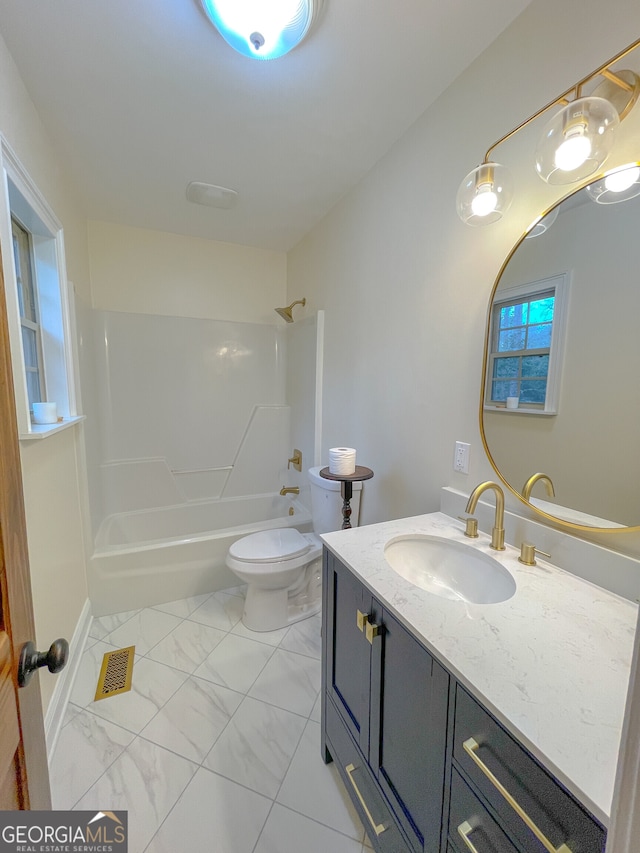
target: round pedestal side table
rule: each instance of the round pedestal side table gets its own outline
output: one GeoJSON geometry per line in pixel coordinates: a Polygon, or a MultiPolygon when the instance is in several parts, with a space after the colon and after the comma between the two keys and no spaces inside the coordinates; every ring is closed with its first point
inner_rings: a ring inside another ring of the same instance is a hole
{"type": "Polygon", "coordinates": [[[339,481],[341,484],[341,493],[343,500],[343,505],[342,510],[343,518],[342,529],[348,529],[352,527],[350,522],[351,510],[350,501],[352,497],[352,483],[370,479],[374,476],[374,472],[369,468],[362,466],[356,466],[353,474],[349,475],[330,473],[329,467],[322,468],[319,473],[321,477],[330,480],[339,481]]]}

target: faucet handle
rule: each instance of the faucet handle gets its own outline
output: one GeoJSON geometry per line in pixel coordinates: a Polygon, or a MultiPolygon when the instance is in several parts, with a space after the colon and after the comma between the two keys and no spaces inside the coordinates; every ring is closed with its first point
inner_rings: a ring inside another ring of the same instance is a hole
{"type": "Polygon", "coordinates": [[[536,554],[550,558],[551,555],[538,549],[530,542],[523,541],[521,544],[521,552],[518,560],[523,564],[529,566],[533,566],[537,565],[535,558],[536,554]]]}
{"type": "Polygon", "coordinates": [[[472,516],[465,517],[459,516],[458,519],[465,522],[465,531],[464,535],[470,538],[478,538],[478,519],[472,516]]]}
{"type": "Polygon", "coordinates": [[[295,470],[302,471],[302,452],[298,449],[294,449],[292,457],[288,459],[288,463],[287,467],[289,470],[292,463],[295,470]]]}

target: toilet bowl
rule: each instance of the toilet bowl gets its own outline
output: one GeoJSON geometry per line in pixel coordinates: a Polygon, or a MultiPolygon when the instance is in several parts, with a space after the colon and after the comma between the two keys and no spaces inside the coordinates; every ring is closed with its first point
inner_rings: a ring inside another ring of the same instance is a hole
{"type": "MultiPolygon", "coordinates": [[[[342,521],[340,483],[319,477],[320,466],[308,470],[314,533],[301,533],[293,527],[275,528],[243,537],[232,544],[227,555],[226,564],[240,580],[248,584],[242,620],[244,625],[251,630],[261,632],[276,630],[314,615],[321,607],[322,542],[317,534],[339,529],[342,521]]],[[[354,520],[358,518],[361,483],[354,483],[351,503],[354,520]]]]}

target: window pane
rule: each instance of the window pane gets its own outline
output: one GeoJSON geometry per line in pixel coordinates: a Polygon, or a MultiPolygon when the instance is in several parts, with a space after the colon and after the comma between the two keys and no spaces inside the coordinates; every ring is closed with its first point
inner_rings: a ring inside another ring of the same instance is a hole
{"type": "Polygon", "coordinates": [[[516,357],[506,358],[496,358],[494,361],[494,378],[515,377],[519,376],[519,368],[521,359],[516,357]]]}
{"type": "Polygon", "coordinates": [[[37,350],[37,343],[36,332],[29,328],[22,326],[22,337],[25,365],[25,366],[37,369],[38,367],[37,350]]]}
{"type": "Polygon", "coordinates": [[[551,342],[552,324],[548,323],[530,327],[527,344],[527,349],[537,349],[550,347],[551,342]]]}
{"type": "Polygon", "coordinates": [[[555,297],[551,296],[546,298],[533,301],[530,304],[530,311],[529,324],[553,322],[555,297]]]}
{"type": "Polygon", "coordinates": [[[492,382],[492,396],[491,398],[493,402],[502,402],[506,401],[507,396],[518,396],[518,382],[514,380],[512,381],[505,381],[501,380],[492,382]]]}
{"type": "Polygon", "coordinates": [[[534,378],[547,377],[549,365],[549,355],[541,355],[539,356],[531,356],[523,357],[522,362],[522,376],[534,378]]]}
{"type": "Polygon", "coordinates": [[[517,326],[522,326],[527,324],[528,307],[528,303],[519,303],[521,304],[508,305],[501,308],[500,313],[500,328],[502,329],[517,326]]]}
{"type": "Polygon", "coordinates": [[[531,403],[544,404],[546,395],[546,380],[523,380],[521,384],[520,395],[520,403],[531,403]]]}
{"type": "Polygon", "coordinates": [[[519,351],[525,348],[525,342],[526,330],[523,328],[519,328],[513,330],[501,331],[499,336],[498,345],[498,352],[513,351],[519,351]]]}
{"type": "Polygon", "coordinates": [[[34,402],[39,402],[41,399],[40,383],[38,373],[28,370],[26,372],[27,387],[30,409],[34,402]]]}

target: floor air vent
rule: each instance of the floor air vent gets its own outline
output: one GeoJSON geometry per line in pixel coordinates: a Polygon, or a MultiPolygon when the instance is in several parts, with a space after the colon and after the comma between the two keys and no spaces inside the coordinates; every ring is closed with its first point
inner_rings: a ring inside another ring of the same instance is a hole
{"type": "Polygon", "coordinates": [[[104,655],[94,701],[96,701],[126,692],[131,689],[132,675],[135,650],[135,646],[131,646],[111,652],[104,655]]]}

